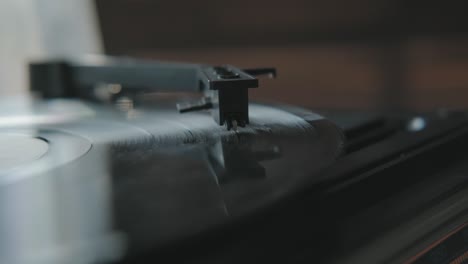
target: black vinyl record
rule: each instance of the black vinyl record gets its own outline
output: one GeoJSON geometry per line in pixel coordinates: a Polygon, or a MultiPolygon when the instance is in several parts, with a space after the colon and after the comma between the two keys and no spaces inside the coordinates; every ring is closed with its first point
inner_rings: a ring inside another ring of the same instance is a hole
{"type": "Polygon", "coordinates": [[[0,118],[9,118],[17,122],[0,122],[0,134],[9,136],[14,141],[21,137],[27,146],[11,144],[12,149],[19,148],[30,156],[20,154],[12,155],[6,165],[0,168],[0,212],[10,215],[0,226],[3,235],[0,239],[1,248],[21,248],[22,252],[5,251],[0,253],[13,263],[25,261],[29,258],[41,259],[46,263],[60,263],[66,259],[89,259],[95,262],[119,259],[123,255],[131,255],[176,243],[189,237],[201,236],[213,228],[221,228],[271,206],[291,194],[321,181],[320,172],[335,161],[342,151],[343,139],[341,131],[329,121],[307,110],[292,107],[250,104],[250,124],[235,131],[216,124],[208,110],[181,114],[175,110],[174,101],[168,100],[150,107],[128,107],[123,110],[78,102],[58,100],[31,104],[13,111],[0,118]],[[23,237],[12,238],[17,232],[23,237]],[[39,231],[30,227],[39,227],[39,231]]]}

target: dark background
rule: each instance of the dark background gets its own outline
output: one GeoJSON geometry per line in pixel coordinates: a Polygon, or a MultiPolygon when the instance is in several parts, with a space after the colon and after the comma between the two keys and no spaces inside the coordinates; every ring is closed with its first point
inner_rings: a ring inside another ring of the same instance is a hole
{"type": "Polygon", "coordinates": [[[210,0],[188,1],[122,0],[96,0],[106,52],[115,55],[128,55],[159,59],[216,64],[233,64],[240,67],[271,66],[277,67],[279,75],[277,80],[263,80],[261,88],[252,93],[255,98],[285,102],[309,107],[372,108],[399,109],[413,108],[424,110],[439,107],[466,108],[468,101],[468,20],[466,4],[462,1],[398,1],[386,0],[310,1],[300,0],[276,1],[258,0],[220,1],[210,0]]]}

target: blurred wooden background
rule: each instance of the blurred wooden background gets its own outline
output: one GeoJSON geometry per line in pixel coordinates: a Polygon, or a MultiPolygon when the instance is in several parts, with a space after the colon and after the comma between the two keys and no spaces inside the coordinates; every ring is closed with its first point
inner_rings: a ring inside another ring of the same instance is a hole
{"type": "Polygon", "coordinates": [[[347,1],[331,0],[326,1],[300,0],[278,1],[257,0],[219,1],[211,0],[183,1],[127,0],[96,0],[106,51],[110,54],[139,56],[159,59],[218,64],[233,64],[240,67],[277,66],[279,75],[277,80],[263,80],[261,88],[256,90],[252,96],[265,100],[281,101],[311,107],[372,108],[380,107],[430,109],[436,107],[466,108],[468,104],[468,20],[463,1],[433,1],[351,0],[347,1]]]}

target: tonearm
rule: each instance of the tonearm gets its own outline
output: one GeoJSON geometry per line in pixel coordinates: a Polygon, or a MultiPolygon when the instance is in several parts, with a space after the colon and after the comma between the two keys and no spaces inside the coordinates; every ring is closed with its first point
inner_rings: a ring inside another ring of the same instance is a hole
{"type": "Polygon", "coordinates": [[[215,121],[220,125],[226,125],[227,129],[242,127],[249,123],[249,109],[248,88],[258,88],[258,79],[253,76],[262,75],[276,76],[276,70],[272,68],[240,69],[230,65],[214,66],[199,64],[163,62],[157,61],[120,58],[99,57],[94,59],[85,61],[67,60],[55,60],[30,63],[30,86],[31,90],[38,92],[45,98],[77,98],[97,100],[94,90],[97,85],[104,84],[117,84],[127,92],[192,92],[203,93],[204,97],[200,101],[194,102],[183,102],[176,106],[181,113],[206,109],[211,109],[215,121]]]}

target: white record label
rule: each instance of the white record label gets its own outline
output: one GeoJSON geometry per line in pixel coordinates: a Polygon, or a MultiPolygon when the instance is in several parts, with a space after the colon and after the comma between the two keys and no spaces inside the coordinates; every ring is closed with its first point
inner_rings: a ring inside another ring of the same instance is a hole
{"type": "Polygon", "coordinates": [[[0,134],[0,173],[29,163],[40,158],[45,155],[49,148],[48,143],[44,140],[27,135],[17,134],[0,134]]]}

